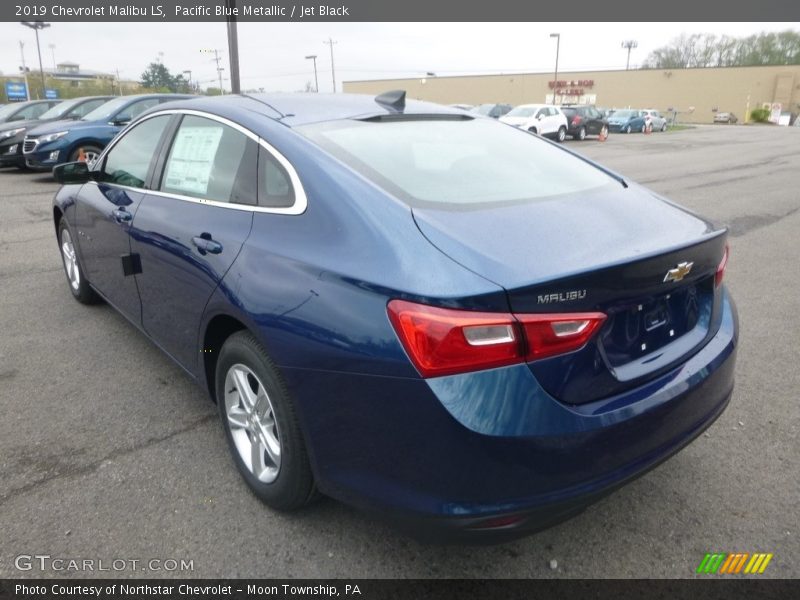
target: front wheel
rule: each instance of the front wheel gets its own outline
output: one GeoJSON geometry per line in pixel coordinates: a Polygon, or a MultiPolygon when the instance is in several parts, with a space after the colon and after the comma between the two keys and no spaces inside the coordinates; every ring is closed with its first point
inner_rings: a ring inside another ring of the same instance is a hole
{"type": "Polygon", "coordinates": [[[216,400],[230,450],[238,470],[254,494],[272,508],[287,511],[297,509],[308,503],[315,495],[315,486],[310,464],[293,403],[282,378],[262,347],[248,331],[240,331],[229,337],[221,349],[216,368],[216,400]]]}
{"type": "Polygon", "coordinates": [[[69,158],[69,162],[76,162],[81,161],[86,162],[90,165],[98,158],[102,151],[101,147],[91,144],[87,144],[85,145],[81,145],[72,152],[69,158]]]}
{"type": "Polygon", "coordinates": [[[558,129],[557,137],[557,141],[560,143],[564,142],[564,141],[566,137],[566,128],[562,126],[558,129]]]}
{"type": "Polygon", "coordinates": [[[628,134],[630,134],[632,131],[632,129],[630,125],[627,125],[625,129],[625,133],[628,134]]]}
{"type": "Polygon", "coordinates": [[[84,304],[93,304],[99,301],[99,298],[89,284],[81,268],[77,253],[66,219],[62,218],[59,223],[58,236],[59,247],[61,252],[62,261],[71,293],[76,300],[84,304]]]}

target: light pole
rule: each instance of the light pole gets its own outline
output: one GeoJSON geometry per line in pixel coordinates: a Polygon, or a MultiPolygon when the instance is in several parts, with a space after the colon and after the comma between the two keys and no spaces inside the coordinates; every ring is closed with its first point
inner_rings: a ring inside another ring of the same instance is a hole
{"type": "Polygon", "coordinates": [[[635,40],[626,40],[622,42],[621,47],[627,49],[627,53],[626,70],[629,70],[631,50],[638,47],[638,42],[635,40]]]}
{"type": "Polygon", "coordinates": [[[50,24],[42,21],[22,21],[21,24],[34,30],[36,35],[37,50],[39,63],[42,86],[42,95],[45,96],[45,78],[43,70],[41,54],[39,42],[39,36],[38,34],[39,30],[50,27],[50,24]]]}
{"type": "Polygon", "coordinates": [[[23,74],[25,84],[26,96],[26,100],[29,101],[30,99],[30,91],[28,82],[27,71],[27,67],[25,62],[24,49],[24,43],[20,39],[19,43],[22,63],[21,70],[23,74]]]}
{"type": "Polygon", "coordinates": [[[304,57],[306,58],[304,59],[310,59],[313,61],[315,78],[315,92],[318,93],[319,91],[318,83],[317,68],[316,61],[317,55],[309,55],[304,57]]]}
{"type": "Polygon", "coordinates": [[[333,87],[333,91],[335,94],[336,90],[335,74],[334,59],[333,48],[334,44],[339,43],[333,40],[329,37],[329,41],[323,41],[323,43],[330,46],[331,64],[331,68],[333,87]]]}
{"type": "Polygon", "coordinates": [[[558,86],[558,81],[557,77],[558,73],[558,65],[560,45],[560,33],[551,33],[549,37],[557,39],[557,44],[555,66],[554,80],[553,95],[553,104],[557,104],[556,97],[557,90],[558,86]]]}

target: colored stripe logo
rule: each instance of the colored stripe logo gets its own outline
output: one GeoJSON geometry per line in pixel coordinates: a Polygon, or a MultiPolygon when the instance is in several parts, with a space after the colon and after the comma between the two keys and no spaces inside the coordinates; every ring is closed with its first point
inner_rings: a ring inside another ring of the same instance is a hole
{"type": "Polygon", "coordinates": [[[773,557],[773,553],[706,553],[703,559],[697,568],[696,573],[701,574],[763,574],[769,563],[773,557]]]}

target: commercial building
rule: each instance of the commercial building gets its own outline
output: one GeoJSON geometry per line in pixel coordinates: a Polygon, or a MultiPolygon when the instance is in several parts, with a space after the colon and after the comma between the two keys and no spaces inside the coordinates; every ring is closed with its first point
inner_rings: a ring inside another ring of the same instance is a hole
{"type": "Polygon", "coordinates": [[[557,103],[580,102],[611,108],[636,107],[678,112],[679,121],[689,123],[710,123],[716,111],[731,111],[743,117],[748,108],[780,105],[781,110],[794,113],[800,112],[800,65],[677,69],[639,69],[623,71],[599,71],[559,72],[557,85],[552,73],[512,73],[508,74],[353,81],[344,81],[344,92],[376,94],[393,89],[405,89],[409,97],[445,104],[462,103],[474,104],[496,102],[514,104],[552,102],[554,94],[557,103]]]}

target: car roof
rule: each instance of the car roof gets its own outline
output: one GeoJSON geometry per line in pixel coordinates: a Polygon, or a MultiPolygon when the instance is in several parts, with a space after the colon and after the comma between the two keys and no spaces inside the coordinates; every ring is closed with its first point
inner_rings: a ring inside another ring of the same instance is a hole
{"type": "MultiPolygon", "coordinates": [[[[312,123],[345,119],[377,117],[398,114],[398,111],[377,102],[375,96],[358,94],[330,93],[265,93],[263,94],[244,94],[194,98],[169,103],[155,107],[147,112],[156,112],[167,109],[191,109],[208,112],[236,120],[237,116],[263,116],[278,121],[287,126],[294,127],[312,123]]],[[[443,105],[407,99],[402,113],[407,115],[412,114],[450,114],[464,117],[464,111],[443,105]]]]}

